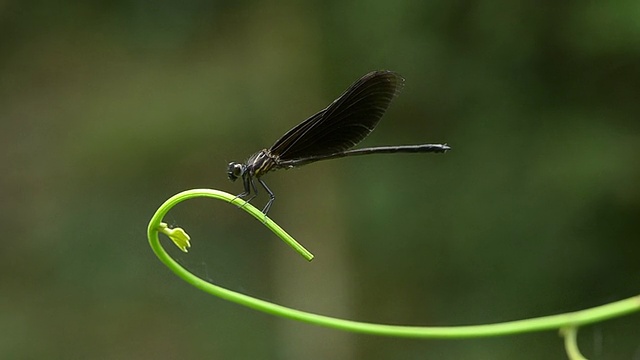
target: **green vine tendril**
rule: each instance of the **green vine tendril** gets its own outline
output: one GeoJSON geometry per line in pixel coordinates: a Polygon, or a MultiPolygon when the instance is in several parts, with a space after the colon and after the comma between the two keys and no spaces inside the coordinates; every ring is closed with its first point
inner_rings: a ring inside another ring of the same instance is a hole
{"type": "Polygon", "coordinates": [[[193,189],[176,194],[164,202],[152,217],[148,227],[148,239],[151,247],[159,259],[172,271],[181,278],[195,287],[217,297],[263,312],[299,321],[346,331],[375,335],[411,338],[441,338],[445,339],[486,337],[518,334],[530,332],[558,329],[564,338],[565,348],[570,359],[574,360],[585,359],[579,352],[577,344],[577,331],[578,327],[626,315],[640,310],[640,295],[588,309],[556,315],[515,321],[481,325],[442,327],[400,326],[369,323],[340,319],[289,308],[242,294],[213,284],[196,277],[172,259],[160,244],[158,233],[162,233],[169,237],[177,247],[186,253],[190,245],[190,237],[182,228],[169,228],[162,220],[169,210],[182,201],[198,197],[208,197],[222,200],[238,206],[260,221],[309,262],[314,256],[274,222],[259,210],[243,200],[225,192],[208,189],[193,189]]]}

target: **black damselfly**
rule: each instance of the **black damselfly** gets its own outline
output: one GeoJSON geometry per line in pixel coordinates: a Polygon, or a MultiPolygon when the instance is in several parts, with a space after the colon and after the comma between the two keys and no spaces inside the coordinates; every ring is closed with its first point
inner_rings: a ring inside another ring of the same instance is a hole
{"type": "Polygon", "coordinates": [[[244,198],[251,195],[246,201],[250,201],[256,197],[258,192],[254,180],[255,178],[271,197],[262,212],[266,215],[275,199],[274,193],[269,189],[261,177],[270,171],[278,169],[289,169],[322,160],[358,155],[381,153],[443,153],[451,149],[447,144],[431,144],[375,147],[349,150],[370,134],[374,129],[394,98],[404,86],[404,79],[397,73],[390,71],[375,71],[365,75],[353,84],[338,98],[326,108],[313,115],[287,132],[268,149],[264,149],[252,155],[244,164],[233,162],[228,163],[228,177],[232,182],[242,176],[244,191],[237,197],[244,198]]]}

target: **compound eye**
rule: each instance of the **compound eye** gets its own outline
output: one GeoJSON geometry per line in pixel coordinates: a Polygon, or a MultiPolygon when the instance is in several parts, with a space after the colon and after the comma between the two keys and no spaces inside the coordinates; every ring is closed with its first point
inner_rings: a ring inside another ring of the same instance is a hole
{"type": "Polygon", "coordinates": [[[230,162],[228,165],[228,169],[227,174],[228,172],[228,178],[232,181],[234,181],[241,176],[242,176],[243,172],[244,172],[243,165],[235,162],[230,162]]]}

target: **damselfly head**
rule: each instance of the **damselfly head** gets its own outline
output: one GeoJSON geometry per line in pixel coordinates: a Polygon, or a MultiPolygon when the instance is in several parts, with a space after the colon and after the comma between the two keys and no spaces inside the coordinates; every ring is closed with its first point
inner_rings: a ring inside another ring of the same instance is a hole
{"type": "Polygon", "coordinates": [[[233,182],[244,174],[246,167],[244,164],[233,162],[228,163],[228,168],[227,172],[229,180],[233,182]]]}

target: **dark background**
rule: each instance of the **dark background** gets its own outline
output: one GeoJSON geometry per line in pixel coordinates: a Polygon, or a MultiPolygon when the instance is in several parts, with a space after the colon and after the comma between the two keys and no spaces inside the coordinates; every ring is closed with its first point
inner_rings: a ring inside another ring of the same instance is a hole
{"type": "MultiPolygon", "coordinates": [[[[447,141],[454,149],[446,155],[385,155],[337,160],[272,174],[265,178],[278,197],[269,215],[317,256],[311,264],[304,261],[258,222],[223,202],[200,199],[180,204],[165,220],[186,229],[192,237],[192,252],[184,255],[163,239],[178,260],[201,277],[244,293],[311,312],[369,322],[415,325],[457,325],[490,323],[575,311],[628,297],[639,293],[640,144],[640,3],[636,1],[440,1],[151,1],[6,1],[0,3],[0,157],[4,165],[0,183],[2,246],[0,254],[0,359],[565,359],[561,338],[554,332],[475,340],[413,340],[357,335],[276,318],[208,296],[175,277],[152,254],[144,232],[151,215],[166,198],[185,189],[205,187],[240,193],[243,186],[226,181],[226,164],[269,146],[291,127],[328,104],[356,79],[374,69],[392,69],[406,77],[406,87],[364,146],[447,141]]],[[[640,359],[640,318],[637,314],[580,329],[579,344],[589,359],[640,359]]],[[[266,196],[254,201],[261,208],[266,196]]]]}

